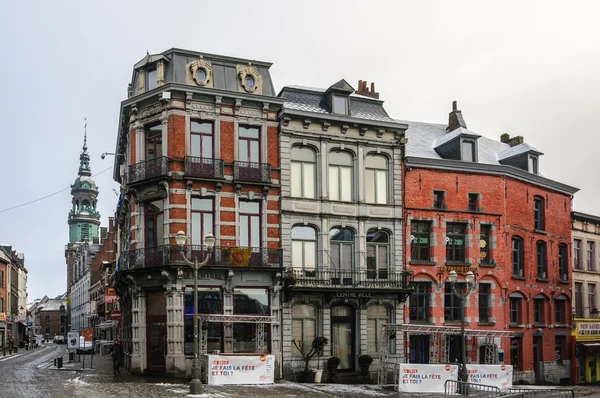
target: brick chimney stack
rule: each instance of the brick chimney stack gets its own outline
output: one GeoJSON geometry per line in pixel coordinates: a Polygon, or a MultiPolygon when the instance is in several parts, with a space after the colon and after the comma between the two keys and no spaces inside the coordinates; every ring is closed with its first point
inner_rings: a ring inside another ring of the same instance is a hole
{"type": "Polygon", "coordinates": [[[379,93],[375,91],[375,86],[374,82],[371,82],[371,86],[369,90],[367,81],[359,80],[358,85],[358,87],[355,93],[360,95],[365,96],[376,99],[379,99],[379,93]]]}

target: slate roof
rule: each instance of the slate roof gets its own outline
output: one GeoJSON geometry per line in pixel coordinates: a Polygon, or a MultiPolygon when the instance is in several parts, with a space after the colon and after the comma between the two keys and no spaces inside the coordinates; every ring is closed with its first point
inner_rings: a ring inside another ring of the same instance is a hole
{"type": "Polygon", "coordinates": [[[46,303],[42,304],[41,305],[42,309],[39,311],[44,312],[60,311],[60,309],[61,305],[65,306],[65,309],[67,307],[66,300],[49,299],[46,303]]]}
{"type": "MultiPolygon", "coordinates": [[[[447,142],[453,134],[460,134],[459,130],[464,130],[463,133],[478,135],[472,131],[460,128],[449,134],[446,130],[447,124],[439,124],[419,122],[397,120],[397,122],[408,124],[408,128],[404,134],[408,139],[406,146],[406,156],[435,159],[444,159],[434,150],[440,143],[447,142]]],[[[517,147],[512,147],[508,144],[482,136],[477,139],[478,163],[500,165],[500,154],[517,147]]]]}
{"type": "MultiPolygon", "coordinates": [[[[322,114],[333,114],[328,106],[326,94],[327,89],[316,88],[297,86],[285,86],[281,91],[278,96],[285,100],[283,107],[285,109],[301,111],[322,114]]],[[[383,101],[374,99],[352,93],[349,97],[349,104],[350,112],[349,117],[373,121],[379,121],[397,123],[397,121],[390,117],[383,107],[383,101]]]]}
{"type": "Polygon", "coordinates": [[[443,145],[443,144],[452,140],[462,135],[476,136],[479,137],[481,136],[465,128],[459,127],[453,131],[445,134],[444,136],[437,139],[435,141],[433,145],[436,147],[443,145]]]}
{"type": "Polygon", "coordinates": [[[527,143],[522,144],[518,145],[509,148],[502,152],[498,154],[499,160],[506,159],[528,152],[534,152],[538,154],[543,154],[543,153],[527,143]]]}

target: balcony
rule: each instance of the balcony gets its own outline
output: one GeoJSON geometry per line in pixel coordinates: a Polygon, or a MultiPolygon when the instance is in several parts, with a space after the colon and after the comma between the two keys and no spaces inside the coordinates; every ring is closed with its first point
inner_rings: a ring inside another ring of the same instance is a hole
{"type": "Polygon", "coordinates": [[[234,164],[234,180],[238,181],[262,183],[266,184],[271,183],[271,164],[240,161],[236,161],[234,164]]]}
{"type": "MultiPolygon", "coordinates": [[[[145,269],[158,267],[187,265],[182,256],[182,250],[191,261],[196,256],[200,262],[205,258],[207,251],[201,246],[184,246],[183,249],[176,245],[166,245],[153,248],[134,249],[124,253],[121,258],[119,266],[121,270],[145,269]]],[[[282,268],[282,249],[238,247],[225,246],[223,247],[214,247],[211,259],[206,267],[239,268],[282,268]]]]}
{"type": "Polygon", "coordinates": [[[364,270],[350,270],[328,269],[319,270],[289,269],[287,277],[287,287],[298,289],[337,289],[341,288],[356,289],[393,290],[412,290],[413,286],[413,271],[364,270]]]}
{"type": "Polygon", "coordinates": [[[217,179],[223,179],[223,161],[219,159],[185,156],[185,176],[191,177],[217,179]]]}
{"type": "Polygon", "coordinates": [[[168,157],[159,157],[154,159],[138,163],[129,167],[127,182],[131,184],[143,181],[159,178],[168,174],[168,157]]]}

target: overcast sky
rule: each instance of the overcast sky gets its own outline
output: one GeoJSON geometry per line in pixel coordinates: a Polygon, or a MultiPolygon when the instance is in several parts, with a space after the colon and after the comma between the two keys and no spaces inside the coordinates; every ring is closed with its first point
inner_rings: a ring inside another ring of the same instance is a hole
{"type": "MultiPolygon", "coordinates": [[[[595,1],[394,1],[184,1],[10,1],[0,1],[0,61],[2,129],[0,179],[0,241],[25,254],[30,299],[61,294],[67,289],[64,247],[68,240],[67,217],[71,199],[69,190],[27,206],[9,211],[1,211],[69,187],[77,175],[83,136],[84,117],[88,117],[88,143],[94,175],[112,165],[112,159],[100,160],[102,151],[114,151],[120,102],[125,99],[133,64],[149,53],[157,53],[175,47],[273,62],[272,76],[277,92],[285,85],[327,87],[344,77],[355,89],[359,79],[374,81],[389,114],[398,119],[446,123],[452,100],[457,100],[469,129],[497,140],[502,133],[525,136],[525,140],[545,153],[539,163],[543,175],[582,189],[575,197],[575,210],[600,214],[595,199],[600,193],[597,181],[600,103],[600,26],[597,22],[600,4],[595,1]]],[[[95,178],[100,189],[99,202],[103,226],[115,209],[117,184],[112,181],[112,170],[95,178]]]]}

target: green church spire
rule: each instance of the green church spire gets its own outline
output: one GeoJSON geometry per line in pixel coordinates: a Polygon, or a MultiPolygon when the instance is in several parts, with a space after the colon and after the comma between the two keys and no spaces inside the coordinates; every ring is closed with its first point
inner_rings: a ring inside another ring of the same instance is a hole
{"type": "Polygon", "coordinates": [[[97,209],[97,203],[98,189],[95,182],[91,179],[90,156],[88,152],[87,141],[87,119],[85,119],[84,136],[84,141],[80,158],[80,164],[78,173],[78,177],[71,186],[72,204],[68,219],[69,229],[69,243],[85,241],[91,241],[99,235],[100,218],[101,216],[97,209]]]}

